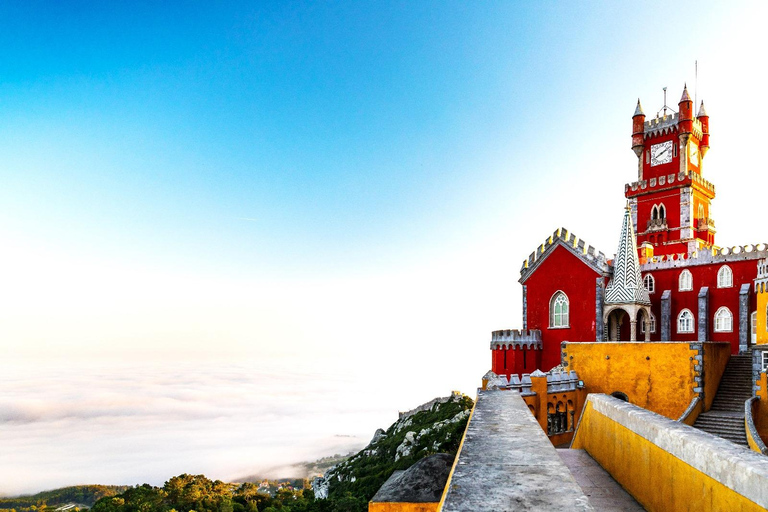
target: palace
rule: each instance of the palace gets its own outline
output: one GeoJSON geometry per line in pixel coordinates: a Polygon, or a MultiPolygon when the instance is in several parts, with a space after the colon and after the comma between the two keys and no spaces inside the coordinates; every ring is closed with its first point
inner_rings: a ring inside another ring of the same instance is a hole
{"type": "Polygon", "coordinates": [[[553,368],[561,363],[561,343],[592,341],[720,341],[730,343],[732,354],[742,353],[766,334],[766,312],[763,283],[757,279],[766,280],[765,270],[768,247],[764,244],[725,248],[715,246],[715,224],[710,210],[716,187],[704,178],[705,158],[710,145],[709,118],[702,101],[694,118],[693,103],[685,87],[676,112],[665,105],[655,118],[647,120],[639,100],[632,119],[632,148],[638,159],[637,180],[624,186],[627,208],[616,257],[611,260],[564,228],[558,229],[523,262],[520,281],[523,288],[522,330],[495,331],[491,344],[493,373],[506,376],[553,368]]]}
{"type": "Polygon", "coordinates": [[[751,511],[768,510],[768,248],[764,243],[726,248],[717,246],[711,207],[716,187],[702,177],[710,144],[709,117],[702,102],[695,117],[693,103],[685,87],[676,112],[665,104],[654,119],[647,120],[639,101],[632,117],[632,148],[638,160],[637,179],[625,186],[626,203],[615,257],[609,258],[564,228],[557,229],[521,264],[522,328],[494,331],[491,336],[491,370],[485,374],[459,450],[439,497],[416,503],[405,494],[381,495],[369,504],[370,512],[448,512],[512,510],[642,510],[751,511]]]}

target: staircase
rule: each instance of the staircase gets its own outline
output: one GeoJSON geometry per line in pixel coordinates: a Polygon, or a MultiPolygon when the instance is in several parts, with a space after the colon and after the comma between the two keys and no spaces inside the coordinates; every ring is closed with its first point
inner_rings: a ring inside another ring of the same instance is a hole
{"type": "Polygon", "coordinates": [[[737,444],[748,446],[745,432],[744,419],[744,413],[745,401],[752,396],[752,356],[751,351],[744,355],[732,355],[726,367],[710,410],[699,415],[693,426],[737,444]]]}

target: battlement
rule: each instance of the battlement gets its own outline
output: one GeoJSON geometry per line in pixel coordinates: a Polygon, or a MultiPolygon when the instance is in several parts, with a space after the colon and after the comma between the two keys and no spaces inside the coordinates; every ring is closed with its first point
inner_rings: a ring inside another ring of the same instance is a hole
{"type": "Polygon", "coordinates": [[[531,378],[546,377],[547,385],[547,393],[556,393],[576,390],[578,385],[579,378],[575,370],[558,372],[552,371],[545,373],[539,370],[537,370],[532,373],[525,373],[520,376],[512,373],[509,379],[504,375],[498,375],[491,371],[487,372],[483,377],[486,382],[487,389],[503,389],[517,391],[526,395],[531,394],[532,383],[531,378]]]}
{"type": "Polygon", "coordinates": [[[677,131],[678,119],[678,113],[673,113],[671,114],[646,120],[644,124],[644,134],[645,138],[648,138],[677,131]]]}
{"type": "Polygon", "coordinates": [[[764,279],[768,279],[768,258],[763,258],[758,261],[758,270],[757,279],[760,280],[764,279]]]}
{"type": "Polygon", "coordinates": [[[524,260],[521,269],[521,281],[524,281],[526,277],[532,273],[538,261],[540,261],[550,249],[554,248],[558,243],[562,244],[574,253],[599,271],[607,273],[611,270],[604,254],[569,232],[566,228],[563,227],[558,229],[539,246],[534,252],[530,254],[527,260],[524,260]]]}
{"type": "Polygon", "coordinates": [[[662,190],[666,188],[674,188],[687,185],[697,185],[697,188],[709,192],[712,197],[716,194],[715,185],[703,178],[696,172],[690,172],[687,174],[680,172],[646,180],[642,180],[630,183],[625,185],[625,195],[628,197],[639,195],[648,191],[662,190]]]}
{"type": "Polygon", "coordinates": [[[768,258],[768,244],[760,243],[755,245],[749,244],[742,246],[726,247],[722,248],[716,247],[709,249],[704,249],[690,253],[679,253],[654,256],[648,259],[646,263],[640,266],[642,272],[672,268],[719,263],[724,263],[732,261],[756,260],[768,258]]]}
{"type": "Polygon", "coordinates": [[[510,349],[508,348],[519,349],[524,347],[528,349],[542,349],[542,334],[540,330],[527,330],[509,329],[507,330],[492,331],[492,339],[490,343],[491,350],[501,348],[510,349]]]}

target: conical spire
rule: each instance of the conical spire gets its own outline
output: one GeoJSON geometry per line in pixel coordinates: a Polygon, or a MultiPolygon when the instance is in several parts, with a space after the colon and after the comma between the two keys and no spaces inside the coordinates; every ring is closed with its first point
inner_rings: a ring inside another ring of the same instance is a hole
{"type": "Polygon", "coordinates": [[[681,103],[685,101],[691,101],[690,97],[687,90],[687,84],[685,84],[684,87],[684,89],[680,102],[681,103]]]}
{"type": "Polygon", "coordinates": [[[638,100],[635,112],[634,111],[633,118],[634,116],[643,115],[644,117],[644,112],[643,112],[641,104],[639,98],[638,100]]]}
{"type": "Polygon", "coordinates": [[[635,236],[630,215],[630,206],[626,206],[619,245],[614,263],[614,273],[605,291],[605,304],[632,303],[646,305],[650,305],[650,300],[648,292],[643,285],[641,276],[635,236]]]}
{"type": "Polygon", "coordinates": [[[702,100],[697,117],[703,117],[708,116],[704,106],[704,102],[702,100]]]}

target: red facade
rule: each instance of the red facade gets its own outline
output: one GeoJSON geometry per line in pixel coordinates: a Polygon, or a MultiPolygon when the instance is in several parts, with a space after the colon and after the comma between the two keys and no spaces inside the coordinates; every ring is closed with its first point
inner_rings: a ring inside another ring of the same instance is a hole
{"type": "MultiPolygon", "coordinates": [[[[758,259],[768,257],[766,246],[719,249],[714,244],[714,223],[710,217],[710,204],[715,195],[715,187],[702,177],[703,160],[709,148],[709,118],[702,104],[694,118],[693,103],[685,90],[676,113],[664,107],[664,115],[647,121],[639,103],[633,117],[632,148],[638,158],[638,181],[625,185],[625,195],[632,210],[642,276],[647,279],[653,318],[649,325],[638,320],[638,339],[643,339],[645,329],[652,327],[650,341],[729,341],[734,354],[752,342],[752,320],[756,302],[752,284],[757,275],[758,259]],[[726,265],[732,276],[730,285],[718,286],[718,273],[726,265]],[[681,289],[680,276],[683,271],[690,272],[690,289],[681,289]],[[690,311],[690,323],[678,323],[683,310],[690,311]],[[662,296],[668,296],[669,316],[662,313],[662,296]],[[668,339],[662,340],[662,327],[668,334],[668,339]],[[723,312],[718,326],[716,321],[718,311],[723,312]],[[701,333],[702,320],[706,331],[701,333]]],[[[524,262],[520,281],[524,288],[523,331],[514,331],[514,335],[538,340],[533,344],[492,343],[492,371],[499,375],[531,373],[535,369],[548,370],[561,363],[561,342],[600,341],[607,338],[603,296],[612,273],[612,262],[563,229],[559,229],[524,262]]],[[[622,322],[618,334],[621,340],[629,341],[629,322],[622,322]]],[[[500,341],[512,331],[497,331],[500,341]]]]}
{"type": "Polygon", "coordinates": [[[527,315],[524,321],[527,328],[542,330],[542,369],[546,371],[560,363],[560,346],[562,341],[596,341],[596,280],[601,277],[600,273],[559,243],[541,262],[533,273],[523,283],[526,288],[527,315]],[[563,292],[568,300],[568,327],[550,327],[550,303],[557,292],[563,292]]]}

